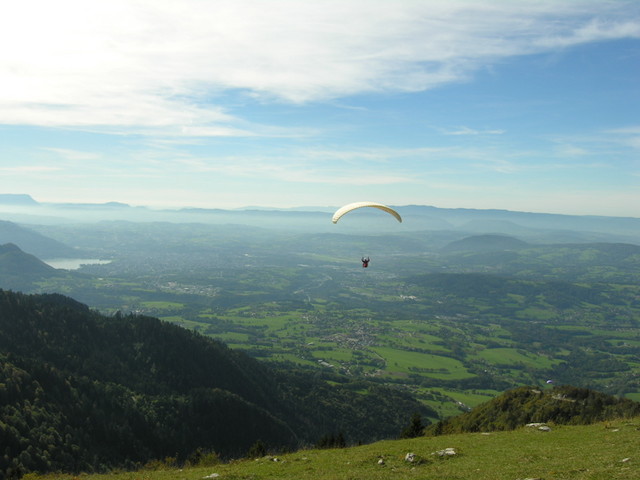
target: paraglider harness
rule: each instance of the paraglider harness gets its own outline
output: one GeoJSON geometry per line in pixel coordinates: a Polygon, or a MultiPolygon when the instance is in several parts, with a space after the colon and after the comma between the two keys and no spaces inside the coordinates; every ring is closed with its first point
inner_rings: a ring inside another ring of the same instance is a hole
{"type": "Polygon", "coordinates": [[[362,257],[361,262],[362,260],[362,266],[363,268],[367,268],[368,266],[369,261],[370,263],[370,258],[368,257],[362,257]]]}

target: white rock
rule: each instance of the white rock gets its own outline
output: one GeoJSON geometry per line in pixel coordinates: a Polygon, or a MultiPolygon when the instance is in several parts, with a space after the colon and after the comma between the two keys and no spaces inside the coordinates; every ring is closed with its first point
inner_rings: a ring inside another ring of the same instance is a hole
{"type": "Polygon", "coordinates": [[[437,451],[433,453],[433,454],[441,456],[452,456],[457,454],[457,453],[454,448],[450,447],[448,447],[443,450],[437,451]]]}
{"type": "Polygon", "coordinates": [[[405,457],[405,461],[410,462],[414,462],[416,457],[415,453],[407,453],[405,457]]]}

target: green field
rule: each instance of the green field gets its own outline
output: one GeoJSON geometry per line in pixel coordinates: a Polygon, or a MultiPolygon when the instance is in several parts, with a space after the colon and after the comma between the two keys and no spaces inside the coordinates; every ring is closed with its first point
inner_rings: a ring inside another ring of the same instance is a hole
{"type": "MultiPolygon", "coordinates": [[[[593,388],[616,395],[637,396],[640,391],[640,262],[633,246],[618,244],[532,244],[519,251],[466,251],[443,253],[440,249],[453,239],[448,232],[412,232],[391,237],[371,235],[299,234],[262,229],[250,232],[242,227],[207,227],[200,225],[114,225],[85,241],[86,245],[107,249],[103,242],[115,231],[109,253],[112,263],[84,268],[82,278],[66,274],[37,283],[36,291],[63,292],[107,314],[134,312],[158,317],[224,342],[255,357],[288,368],[291,364],[374,380],[419,391],[426,386],[453,392],[498,391],[525,384],[543,385],[546,380],[593,388]],[[359,266],[360,250],[374,244],[380,253],[366,272],[359,266]],[[157,251],[149,252],[149,230],[158,244],[157,251]]],[[[82,242],[87,229],[59,228],[60,238],[82,242]]],[[[454,400],[449,407],[427,398],[426,403],[447,412],[458,410],[454,400]]]]}
{"type": "MultiPolygon", "coordinates": [[[[457,285],[414,286],[371,276],[346,289],[328,280],[329,273],[317,273],[322,290],[315,290],[308,297],[292,287],[283,288],[281,281],[256,284],[242,280],[227,295],[228,306],[218,306],[218,292],[211,298],[192,294],[174,293],[161,300],[150,289],[134,288],[134,282],[128,281],[122,308],[136,309],[208,335],[263,360],[309,368],[330,369],[340,374],[359,375],[422,390],[421,384],[442,388],[445,401],[420,394],[420,399],[446,417],[460,411],[460,403],[470,407],[478,402],[471,391],[477,389],[497,392],[512,386],[535,383],[542,386],[547,379],[575,384],[586,377],[590,386],[636,399],[640,388],[636,379],[640,372],[637,354],[640,343],[640,332],[635,326],[640,309],[633,301],[640,293],[640,287],[610,285],[607,300],[625,306],[621,308],[583,303],[567,304],[562,309],[540,300],[539,291],[545,291],[546,285],[509,280],[518,289],[531,289],[533,296],[510,292],[502,296],[484,298],[457,290],[457,285]],[[557,378],[556,371],[564,362],[574,362],[572,378],[557,378]],[[578,373],[594,366],[602,363],[595,375],[578,373]],[[495,380],[478,384],[476,380],[481,373],[495,380]],[[411,299],[399,299],[398,290],[412,295],[411,299]],[[266,285],[273,293],[263,293],[266,285]]],[[[298,275],[295,269],[280,270],[279,275],[298,275]]],[[[474,291],[483,287],[472,283],[464,286],[474,291]]],[[[208,286],[204,291],[219,292],[218,287],[208,286]]],[[[331,278],[342,278],[333,270],[331,278]]],[[[313,276],[303,281],[316,282],[313,276]]],[[[341,282],[350,282],[347,275],[341,282]]]]}
{"type": "Polygon", "coordinates": [[[474,375],[469,373],[460,361],[452,358],[430,354],[400,350],[386,347],[373,347],[372,350],[385,360],[384,371],[388,374],[408,373],[413,371],[422,373],[426,376],[442,379],[455,379],[468,378],[474,375]]]}
{"type": "Polygon", "coordinates": [[[481,350],[477,357],[495,365],[508,366],[521,364],[530,367],[545,368],[549,368],[558,363],[558,360],[552,360],[547,357],[524,352],[513,348],[493,348],[481,350]]]}
{"type": "Polygon", "coordinates": [[[638,476],[637,434],[640,423],[638,418],[632,421],[622,420],[585,426],[552,426],[550,433],[524,427],[515,431],[471,434],[462,434],[380,442],[346,449],[306,450],[282,454],[275,452],[266,457],[241,460],[198,467],[173,468],[168,467],[100,475],[77,475],[59,474],[40,476],[32,474],[25,476],[25,480],[154,480],[244,479],[315,480],[385,480],[389,479],[462,480],[529,479],[562,480],[636,480],[638,476]],[[455,455],[443,457],[435,453],[453,447],[455,455]],[[405,460],[407,453],[415,453],[413,463],[405,460]]]}

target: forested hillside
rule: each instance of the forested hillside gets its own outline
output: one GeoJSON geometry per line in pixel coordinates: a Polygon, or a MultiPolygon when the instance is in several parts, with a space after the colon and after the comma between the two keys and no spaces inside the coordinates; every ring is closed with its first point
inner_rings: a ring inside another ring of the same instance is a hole
{"type": "Polygon", "coordinates": [[[25,252],[16,245],[12,243],[0,244],[0,285],[9,286],[14,289],[23,290],[27,290],[36,282],[51,278],[57,276],[63,276],[66,274],[57,270],[43,262],[35,256],[25,252]]]}
{"type": "Polygon", "coordinates": [[[19,247],[11,243],[0,245],[0,276],[11,276],[23,278],[36,277],[36,278],[50,276],[56,270],[34,256],[30,254],[23,252],[19,247]]]}
{"type": "Polygon", "coordinates": [[[349,443],[396,436],[415,410],[434,416],[406,394],[364,382],[349,383],[342,379],[305,374],[279,372],[223,344],[177,326],[149,317],[130,315],[104,316],[69,298],[58,294],[30,295],[0,290],[0,446],[0,471],[9,478],[30,471],[92,471],[118,467],[127,467],[176,454],[182,461],[198,449],[228,456],[243,455],[258,439],[270,448],[291,448],[315,443],[321,436],[341,432],[349,443]]]}
{"type": "Polygon", "coordinates": [[[580,425],[621,418],[630,418],[640,415],[640,403],[627,399],[623,399],[588,389],[569,386],[562,386],[547,390],[541,390],[534,387],[520,387],[509,391],[475,408],[471,411],[458,416],[449,418],[432,425],[426,429],[426,433],[435,435],[457,433],[511,430],[532,423],[547,423],[580,425]]]}

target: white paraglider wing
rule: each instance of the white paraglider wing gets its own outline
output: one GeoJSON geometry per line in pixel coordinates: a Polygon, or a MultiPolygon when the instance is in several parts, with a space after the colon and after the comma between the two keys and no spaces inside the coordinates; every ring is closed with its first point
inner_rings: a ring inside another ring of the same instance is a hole
{"type": "Polygon", "coordinates": [[[373,202],[354,202],[346,205],[338,209],[334,214],[332,220],[333,224],[337,223],[340,218],[347,213],[359,208],[367,207],[371,207],[379,209],[391,214],[400,222],[402,222],[401,216],[393,209],[385,205],[379,203],[373,202]]]}

